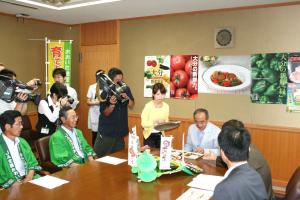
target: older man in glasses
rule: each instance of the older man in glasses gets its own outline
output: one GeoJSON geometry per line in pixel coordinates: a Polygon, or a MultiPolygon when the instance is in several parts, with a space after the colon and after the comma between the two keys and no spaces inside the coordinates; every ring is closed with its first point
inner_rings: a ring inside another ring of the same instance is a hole
{"type": "Polygon", "coordinates": [[[78,117],[75,111],[69,106],[61,108],[59,114],[59,118],[62,124],[50,138],[49,145],[50,150],[51,162],[60,167],[70,167],[90,161],[94,160],[95,153],[89,145],[83,136],[82,132],[78,129],[75,128],[77,123],[78,117]]]}
{"type": "Polygon", "coordinates": [[[203,108],[199,108],[195,110],[193,115],[195,124],[190,125],[188,132],[187,142],[185,145],[185,151],[197,152],[198,153],[205,154],[211,152],[212,152],[217,155],[219,155],[219,153],[218,136],[220,132],[220,128],[208,121],[209,117],[208,111],[203,108]]]}

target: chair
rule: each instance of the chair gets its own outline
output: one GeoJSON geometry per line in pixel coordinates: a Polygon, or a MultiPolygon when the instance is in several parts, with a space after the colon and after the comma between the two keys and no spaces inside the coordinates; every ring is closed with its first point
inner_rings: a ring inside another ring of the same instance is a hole
{"type": "Polygon", "coordinates": [[[28,142],[31,147],[34,152],[35,150],[35,142],[39,137],[39,136],[38,132],[32,129],[32,126],[29,118],[28,115],[23,115],[22,118],[23,128],[20,135],[23,138],[28,142]]]}
{"type": "Polygon", "coordinates": [[[300,165],[295,171],[292,176],[288,182],[286,189],[286,191],[284,197],[281,197],[276,195],[276,199],[281,200],[299,200],[300,198],[300,165]]]}
{"type": "Polygon", "coordinates": [[[50,136],[46,136],[46,137],[41,138],[36,141],[35,144],[37,152],[39,156],[39,159],[41,167],[45,170],[51,173],[54,173],[61,170],[62,169],[58,167],[51,162],[50,157],[49,146],[49,142],[50,136]]]}

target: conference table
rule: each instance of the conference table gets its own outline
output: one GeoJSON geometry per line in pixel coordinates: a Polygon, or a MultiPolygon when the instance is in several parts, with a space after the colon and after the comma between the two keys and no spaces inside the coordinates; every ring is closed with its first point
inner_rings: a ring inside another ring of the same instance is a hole
{"type": "MultiPolygon", "coordinates": [[[[194,177],[183,172],[178,172],[173,174],[163,175],[152,182],[148,183],[138,181],[137,175],[131,173],[131,167],[125,162],[117,165],[113,165],[95,161],[80,165],[57,172],[51,175],[71,182],[50,190],[31,183],[26,183],[19,186],[18,187],[0,191],[0,200],[12,199],[21,200],[74,200],[78,199],[87,200],[93,199],[114,200],[122,199],[139,200],[157,199],[170,200],[176,199],[189,188],[187,185],[194,177]]],[[[226,170],[224,168],[216,167],[215,162],[204,160],[200,158],[196,160],[190,160],[186,159],[186,162],[191,162],[197,165],[203,169],[205,174],[220,175],[224,175],[226,170]]],[[[125,150],[110,155],[110,156],[127,159],[127,150],[125,150]]]]}

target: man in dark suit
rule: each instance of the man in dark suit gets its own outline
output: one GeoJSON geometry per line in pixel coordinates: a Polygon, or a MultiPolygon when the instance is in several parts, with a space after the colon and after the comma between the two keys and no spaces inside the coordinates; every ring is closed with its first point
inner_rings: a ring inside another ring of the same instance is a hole
{"type": "Polygon", "coordinates": [[[249,132],[243,128],[239,128],[228,126],[229,127],[224,127],[218,137],[218,140],[221,151],[221,156],[223,160],[227,165],[228,169],[224,176],[224,180],[217,185],[214,192],[213,197],[214,200],[242,200],[267,200],[267,194],[266,189],[262,180],[261,176],[247,163],[249,151],[249,147],[251,139],[249,132]]]}
{"type": "MultiPolygon", "coordinates": [[[[256,170],[260,175],[261,176],[266,188],[269,200],[273,200],[275,199],[274,194],[272,188],[272,180],[271,171],[267,161],[264,157],[263,155],[258,148],[254,144],[250,144],[248,162],[248,164],[256,170]]],[[[216,160],[216,165],[221,167],[228,168],[228,167],[224,161],[222,160],[221,156],[216,156],[212,153],[210,153],[206,155],[205,154],[204,159],[211,160],[216,160]]],[[[222,129],[227,126],[231,126],[239,128],[245,128],[243,123],[242,122],[238,120],[233,119],[228,121],[223,124],[222,129]]]]}

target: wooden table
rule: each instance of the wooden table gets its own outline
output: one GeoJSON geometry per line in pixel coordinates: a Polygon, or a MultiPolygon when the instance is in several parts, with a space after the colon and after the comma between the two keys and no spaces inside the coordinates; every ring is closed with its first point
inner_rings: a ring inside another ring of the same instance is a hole
{"type": "MultiPolygon", "coordinates": [[[[131,169],[127,164],[127,162],[117,165],[113,165],[97,162],[92,162],[81,165],[58,172],[51,175],[70,181],[69,183],[53,189],[52,190],[37,186],[30,183],[23,184],[18,187],[0,191],[0,200],[12,199],[25,200],[72,200],[77,199],[88,200],[92,199],[105,200],[115,200],[119,199],[142,200],[155,199],[172,200],[177,198],[188,189],[187,184],[191,181],[194,176],[187,175],[183,172],[179,172],[174,174],[162,176],[150,183],[138,182],[135,174],[131,174],[131,169]]],[[[226,170],[215,166],[214,162],[199,159],[191,162],[197,163],[197,165],[204,169],[204,174],[223,175],[226,170]]],[[[127,159],[127,151],[123,151],[112,154],[111,156],[127,159]]]]}

